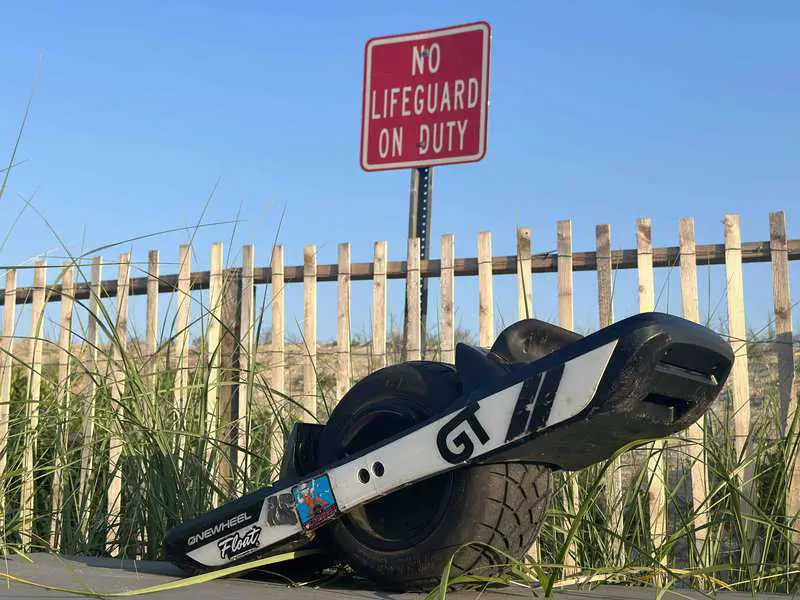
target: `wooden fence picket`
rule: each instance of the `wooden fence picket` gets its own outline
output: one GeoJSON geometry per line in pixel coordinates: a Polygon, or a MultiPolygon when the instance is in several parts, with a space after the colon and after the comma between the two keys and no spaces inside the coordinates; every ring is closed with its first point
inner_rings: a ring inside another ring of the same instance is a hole
{"type": "Polygon", "coordinates": [[[386,366],[387,362],[386,326],[387,304],[387,259],[388,245],[386,241],[377,241],[374,245],[372,296],[372,325],[371,370],[377,370],[386,366]]]}
{"type": "Polygon", "coordinates": [[[408,242],[407,261],[406,296],[407,309],[406,332],[406,361],[421,360],[421,318],[420,314],[421,310],[420,259],[420,238],[409,238],[408,242]]]}
{"type": "Polygon", "coordinates": [[[119,528],[121,517],[123,479],[120,461],[122,455],[124,414],[120,403],[125,391],[125,370],[122,361],[127,347],[128,329],[128,304],[131,254],[125,253],[120,256],[117,286],[117,305],[114,338],[112,342],[112,361],[109,380],[112,420],[109,430],[109,458],[108,469],[110,481],[107,493],[107,514],[108,524],[106,541],[109,553],[113,556],[117,556],[122,548],[119,538],[119,528]]]}
{"type": "MultiPolygon", "coordinates": [[[[613,461],[607,472],[606,479],[606,488],[609,511],[609,527],[614,535],[610,537],[609,546],[618,567],[626,564],[626,552],[623,541],[624,529],[624,506],[623,459],[619,457],[613,461]]],[[[611,235],[610,224],[601,224],[596,226],[597,278],[598,296],[599,326],[603,328],[610,326],[614,322],[613,301],[613,266],[611,246],[611,235]]]]}
{"type": "Polygon", "coordinates": [[[255,250],[253,245],[249,244],[242,247],[242,257],[239,344],[239,358],[240,364],[237,400],[232,417],[235,423],[237,439],[237,494],[242,495],[248,482],[250,465],[248,458],[249,438],[249,416],[253,400],[253,384],[255,376],[256,363],[254,353],[255,305],[254,286],[255,250]]]}
{"type": "MultiPolygon", "coordinates": [[[[155,428],[158,422],[157,417],[158,370],[158,314],[160,258],[160,250],[155,249],[148,251],[148,264],[147,269],[145,339],[144,343],[143,368],[143,380],[144,386],[151,394],[149,399],[142,403],[142,415],[145,427],[155,428]]],[[[137,533],[137,540],[142,549],[145,544],[145,532],[140,529],[137,533]]]]}
{"type": "MultiPolygon", "coordinates": [[[[688,458],[690,462],[692,491],[693,521],[696,553],[699,558],[708,557],[707,536],[708,510],[707,501],[709,494],[707,468],[704,449],[705,445],[705,416],[691,425],[686,433],[688,458]]],[[[698,290],[697,283],[695,225],[693,218],[683,218],[679,224],[680,272],[682,310],[683,318],[700,323],[698,290]]],[[[707,564],[704,560],[699,564],[707,564]]]]}
{"type": "MultiPolygon", "coordinates": [[[[532,293],[532,260],[531,256],[532,246],[532,234],[530,228],[519,227],[516,231],[517,239],[517,277],[518,299],[518,320],[533,318],[532,293]]],[[[541,563],[541,547],[538,540],[535,540],[527,553],[535,565],[541,563]]]]}
{"type": "MultiPolygon", "coordinates": [[[[145,333],[143,360],[143,378],[144,388],[150,392],[149,399],[146,394],[141,395],[145,400],[142,404],[142,415],[144,428],[155,428],[158,421],[157,409],[158,377],[158,302],[160,282],[159,278],[160,266],[160,252],[154,248],[148,252],[148,262],[146,274],[147,279],[146,294],[146,310],[145,333]]],[[[146,532],[140,528],[137,532],[137,542],[141,550],[146,546],[146,532]]],[[[140,489],[144,493],[145,485],[140,481],[140,489]]]]}
{"type": "Polygon", "coordinates": [[[283,453],[284,437],[284,421],[290,418],[287,404],[282,395],[286,394],[285,367],[285,331],[284,254],[282,246],[275,245],[272,250],[271,263],[271,325],[270,364],[270,386],[275,393],[271,395],[271,409],[274,417],[271,425],[270,452],[270,461],[273,468],[273,474],[276,475],[283,453]]]}
{"type": "Polygon", "coordinates": [[[337,347],[336,384],[336,396],[335,401],[339,401],[349,389],[352,377],[351,353],[350,295],[351,291],[350,268],[350,243],[341,243],[338,247],[338,286],[337,309],[337,347]]]}
{"type": "MultiPolygon", "coordinates": [[[[572,222],[568,220],[562,220],[557,222],[557,280],[558,302],[559,325],[565,329],[574,330],[573,316],[574,312],[573,301],[573,268],[572,245],[572,222]]],[[[571,515],[577,515],[580,508],[579,487],[577,474],[565,474],[566,487],[564,491],[565,505],[571,515]]],[[[570,542],[564,558],[564,572],[566,576],[573,575],[579,571],[578,549],[574,537],[570,542]]],[[[565,520],[564,526],[566,531],[572,526],[572,518],[565,520]]]]}
{"type": "MultiPolygon", "coordinates": [[[[743,471],[738,474],[742,492],[739,499],[740,512],[744,515],[753,514],[749,504],[754,500],[753,477],[753,464],[746,455],[747,441],[749,437],[751,416],[748,355],[742,262],[742,247],[739,214],[726,214],[724,220],[724,239],[728,326],[728,336],[735,358],[729,379],[732,396],[733,411],[734,447],[737,461],[744,465],[743,471]]],[[[752,536],[750,530],[754,523],[748,519],[745,525],[746,530],[745,535],[752,538],[752,542],[758,544],[759,540],[752,536]]]]}
{"type": "MultiPolygon", "coordinates": [[[[666,466],[665,453],[665,445],[663,440],[657,440],[650,445],[648,463],[648,495],[650,526],[650,531],[654,549],[657,554],[663,549],[667,528],[666,466]]],[[[637,220],[637,267],[639,298],[639,309],[641,313],[655,311],[655,293],[651,221],[648,217],[637,220]]],[[[661,564],[666,564],[666,553],[661,553],[659,560],[661,564]]]]}
{"type": "Polygon", "coordinates": [[[741,460],[749,432],[750,416],[750,397],[744,301],[744,294],[742,270],[742,255],[739,215],[725,215],[724,224],[725,262],[727,287],[728,325],[728,334],[735,356],[731,377],[733,400],[734,444],[737,455],[741,460]]]}
{"type": "Polygon", "coordinates": [[[695,227],[694,218],[685,218],[680,220],[679,227],[681,294],[683,318],[700,323],[699,303],[697,281],[697,273],[695,227]]]}
{"type": "Polygon", "coordinates": [[[558,304],[558,319],[560,327],[573,330],[573,268],[572,245],[572,223],[568,219],[557,222],[557,282],[558,304]]]}
{"type": "Polygon", "coordinates": [[[611,246],[611,230],[608,224],[596,225],[597,278],[598,292],[599,324],[601,328],[611,325],[614,320],[613,297],[613,268],[611,246]]]}
{"type": "MultiPolygon", "coordinates": [[[[220,449],[216,448],[214,443],[219,437],[219,414],[220,365],[221,361],[220,348],[222,312],[223,274],[222,270],[223,252],[223,245],[220,241],[211,245],[209,271],[209,296],[206,332],[206,355],[205,359],[208,365],[207,389],[205,401],[205,431],[208,438],[205,445],[205,463],[211,466],[215,451],[219,453],[220,449]]],[[[215,488],[212,492],[212,505],[217,506],[218,496],[215,488]]],[[[218,465],[211,467],[214,471],[218,470],[218,465]]]]}
{"type": "Polygon", "coordinates": [[[0,544],[5,544],[6,536],[6,472],[9,435],[9,412],[12,380],[14,337],[16,310],[16,269],[7,269],[6,276],[4,294],[3,325],[3,336],[0,342],[0,402],[0,544]]]}
{"type": "Polygon", "coordinates": [[[146,367],[145,371],[147,387],[154,392],[157,388],[157,381],[158,363],[157,356],[158,344],[157,340],[158,326],[158,315],[160,256],[159,250],[150,250],[148,254],[147,281],[145,338],[145,355],[146,367]]]}
{"type": "Polygon", "coordinates": [[[652,229],[650,218],[641,218],[637,220],[637,270],[639,297],[639,309],[641,313],[655,311],[655,287],[653,262],[652,229]]]}
{"type": "Polygon", "coordinates": [[[220,450],[218,454],[217,475],[217,487],[222,494],[221,499],[225,499],[235,492],[237,472],[236,467],[238,459],[236,449],[238,438],[235,425],[235,419],[238,412],[240,372],[240,355],[239,351],[241,318],[241,301],[242,275],[241,268],[230,267],[222,270],[221,310],[219,351],[220,357],[218,403],[218,438],[220,442],[220,450]]]}
{"type": "Polygon", "coordinates": [[[478,236],[478,266],[479,288],[479,344],[483,347],[491,347],[494,341],[494,315],[492,259],[491,232],[481,232],[478,236]]]}
{"type": "Polygon", "coordinates": [[[191,246],[182,244],[179,249],[179,269],[176,293],[177,301],[177,309],[174,342],[176,361],[176,370],[173,394],[177,427],[178,445],[178,456],[179,466],[182,462],[186,443],[186,423],[189,388],[188,382],[189,378],[189,313],[191,298],[190,294],[191,272],[191,246]]]}
{"type": "Polygon", "coordinates": [[[317,312],[317,267],[316,246],[309,245],[304,248],[304,350],[306,354],[303,381],[302,415],[301,420],[307,422],[315,422],[317,418],[317,328],[316,320],[317,312]]]}
{"type": "Polygon", "coordinates": [[[454,295],[455,291],[453,270],[454,266],[454,234],[444,234],[441,239],[441,263],[440,286],[440,297],[441,307],[439,331],[441,350],[441,361],[450,364],[455,364],[455,339],[454,316],[454,295]]]}
{"type": "Polygon", "coordinates": [[[789,272],[786,217],[785,212],[770,212],[770,247],[772,271],[774,313],[775,313],[775,346],[778,368],[778,386],[780,401],[781,432],[784,436],[797,431],[796,427],[793,429],[797,404],[797,393],[793,345],[792,308],[789,272]]]}
{"type": "MultiPolygon", "coordinates": [[[[792,442],[798,435],[797,413],[797,383],[795,371],[794,342],[792,320],[792,308],[789,270],[786,217],[785,212],[770,212],[770,243],[775,321],[775,336],[774,345],[777,356],[778,378],[778,387],[780,403],[781,434],[792,442]]],[[[792,452],[789,466],[790,478],[787,490],[786,507],[789,526],[793,526],[791,537],[794,545],[800,545],[800,534],[792,524],[800,512],[800,463],[796,452],[792,452]]]]}
{"type": "Polygon", "coordinates": [[[37,443],[39,416],[39,406],[41,390],[41,378],[44,310],[46,305],[46,262],[41,260],[35,264],[32,305],[32,324],[28,355],[24,364],[28,365],[25,419],[25,426],[20,507],[21,522],[20,533],[24,550],[29,548],[33,541],[32,536],[33,532],[36,468],[35,459],[37,443]]]}
{"type": "Polygon", "coordinates": [[[57,394],[57,429],[56,448],[51,492],[52,512],[49,545],[52,550],[58,551],[61,533],[65,478],[64,472],[71,464],[68,455],[70,451],[69,444],[69,426],[71,413],[70,370],[72,323],[74,300],[74,267],[68,262],[63,271],[60,310],[58,349],[57,394]]]}
{"type": "MultiPolygon", "coordinates": [[[[517,232],[517,276],[518,298],[518,316],[520,320],[533,318],[532,293],[532,234],[530,228],[518,227],[517,232]]],[[[527,553],[535,565],[541,563],[541,547],[537,538],[527,553]]]]}
{"type": "Polygon", "coordinates": [[[532,260],[531,256],[532,248],[532,236],[530,228],[519,227],[517,231],[517,267],[518,301],[518,317],[520,320],[533,318],[532,287],[532,260]]]}
{"type": "Polygon", "coordinates": [[[89,513],[89,488],[94,480],[93,473],[93,462],[96,380],[100,375],[98,359],[100,300],[102,292],[102,257],[96,256],[92,260],[86,339],[85,344],[88,355],[87,363],[92,372],[93,376],[89,377],[82,410],[80,474],[79,481],[79,500],[81,504],[79,514],[80,528],[85,540],[88,536],[89,521],[86,517],[89,513]]]}

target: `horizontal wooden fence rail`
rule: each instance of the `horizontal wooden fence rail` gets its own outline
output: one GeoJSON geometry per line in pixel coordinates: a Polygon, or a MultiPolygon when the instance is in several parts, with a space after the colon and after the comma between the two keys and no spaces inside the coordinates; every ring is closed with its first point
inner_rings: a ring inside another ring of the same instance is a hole
{"type": "MultiPolygon", "coordinates": [[[[771,262],[770,241],[741,243],[741,263],[771,262]]],[[[699,266],[725,264],[725,244],[696,245],[696,261],[699,266]]],[[[652,256],[653,268],[680,266],[680,249],[677,245],[653,249],[652,256]]],[[[558,273],[558,258],[555,252],[533,254],[530,260],[532,273],[558,273]]],[[[637,249],[625,249],[611,251],[611,261],[615,270],[637,268],[637,249]]],[[[492,275],[511,275],[517,273],[518,256],[514,255],[492,257],[492,275]]],[[[479,258],[455,258],[452,270],[454,276],[479,276],[479,258]]],[[[593,251],[574,252],[572,271],[595,271],[597,267],[597,253],[593,251]]],[[[350,270],[350,281],[372,280],[374,275],[374,263],[352,263],[350,270]]],[[[441,272],[441,262],[438,258],[419,261],[419,272],[421,277],[439,277],[441,272]]],[[[320,282],[337,281],[339,273],[337,264],[316,265],[316,280],[320,282]]],[[[391,279],[406,279],[407,261],[386,261],[386,278],[391,279]]],[[[193,290],[209,289],[210,271],[191,272],[190,285],[193,290]]],[[[302,283],[304,279],[304,266],[284,266],[284,283],[302,283]]],[[[158,277],[158,292],[163,293],[173,292],[178,288],[179,276],[175,274],[158,277]]],[[[129,296],[147,295],[149,277],[130,278],[129,296]]],[[[270,283],[272,275],[270,267],[255,267],[253,273],[253,283],[257,285],[270,283]]],[[[800,239],[785,241],[789,261],[800,260],[800,239]]],[[[90,299],[91,294],[90,284],[84,282],[75,284],[74,300],[90,299]]],[[[101,297],[115,297],[117,293],[117,280],[103,280],[101,288],[101,297]]],[[[32,287],[17,288],[16,304],[32,304],[32,287]]],[[[61,300],[62,284],[47,285],[48,295],[49,302],[61,300]]],[[[5,296],[0,294],[0,307],[5,303],[5,296]]]]}

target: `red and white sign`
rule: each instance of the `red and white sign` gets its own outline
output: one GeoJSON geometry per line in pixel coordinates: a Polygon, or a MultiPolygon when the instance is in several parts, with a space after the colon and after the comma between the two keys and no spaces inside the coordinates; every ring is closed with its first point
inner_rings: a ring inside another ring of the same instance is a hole
{"type": "Polygon", "coordinates": [[[361,167],[368,171],[419,167],[479,161],[486,153],[487,134],[490,42],[489,23],[480,22],[455,27],[408,34],[374,38],[366,43],[361,148],[361,167]]]}

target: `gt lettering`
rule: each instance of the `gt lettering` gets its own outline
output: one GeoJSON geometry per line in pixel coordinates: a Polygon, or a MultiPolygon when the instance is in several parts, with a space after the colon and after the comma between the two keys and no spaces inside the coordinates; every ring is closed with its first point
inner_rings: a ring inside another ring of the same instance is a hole
{"type": "Polygon", "coordinates": [[[456,464],[468,460],[473,454],[475,450],[475,439],[481,446],[489,442],[489,436],[475,414],[480,408],[477,403],[466,408],[441,428],[437,436],[437,447],[442,457],[451,464],[456,464]]]}

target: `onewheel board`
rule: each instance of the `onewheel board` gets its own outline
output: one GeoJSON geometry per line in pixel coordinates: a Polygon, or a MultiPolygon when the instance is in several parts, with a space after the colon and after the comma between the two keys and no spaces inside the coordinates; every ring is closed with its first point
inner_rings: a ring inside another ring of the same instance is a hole
{"type": "Polygon", "coordinates": [[[504,330],[490,350],[458,344],[455,366],[423,361],[403,363],[375,372],[356,384],[339,403],[325,426],[300,425],[293,431],[280,480],[169,531],[164,542],[165,554],[178,565],[194,571],[220,568],[252,557],[301,548],[312,542],[366,576],[393,587],[409,589],[427,586],[460,548],[469,542],[479,542],[453,559],[455,573],[493,566],[502,554],[521,557],[536,537],[550,493],[550,472],[557,469],[578,470],[604,460],[632,442],[670,436],[701,418],[724,384],[734,361],[730,345],[709,329],[667,314],[649,313],[633,316],[586,337],[534,320],[521,321],[504,330]]]}

